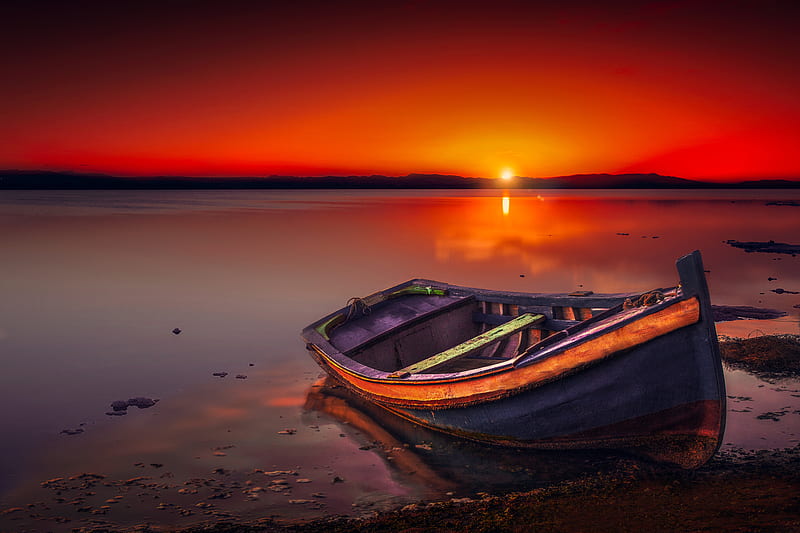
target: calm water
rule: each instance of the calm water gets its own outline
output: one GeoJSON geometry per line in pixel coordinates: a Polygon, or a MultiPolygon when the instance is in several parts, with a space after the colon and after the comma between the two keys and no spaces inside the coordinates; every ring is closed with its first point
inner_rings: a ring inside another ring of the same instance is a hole
{"type": "MultiPolygon", "coordinates": [[[[364,295],[416,276],[444,282],[521,291],[568,291],[582,288],[598,292],[636,291],[676,283],[675,258],[698,248],[703,252],[714,304],[753,305],[787,311],[788,317],[771,321],[740,321],[718,325],[718,332],[736,336],[800,332],[800,296],[770,292],[777,288],[800,292],[800,258],[776,254],[749,254],[723,243],[727,239],[797,243],[800,240],[800,207],[766,206],[768,200],[800,200],[800,192],[194,191],[105,192],[0,191],[0,509],[38,501],[29,510],[49,520],[59,515],[72,521],[47,527],[68,529],[105,520],[125,525],[148,522],[170,526],[223,516],[305,518],[329,513],[361,513],[449,493],[467,495],[479,491],[539,486],[580,472],[605,458],[584,455],[523,455],[489,450],[438,436],[319,395],[313,385],[322,374],[306,354],[298,331],[315,319],[343,305],[351,297],[364,295]],[[130,408],[126,417],[106,416],[111,401],[146,395],[161,401],[150,409],[130,408]],[[90,472],[107,476],[93,488],[68,477],[90,472]],[[65,477],[42,489],[40,482],[65,477]],[[61,431],[83,429],[76,436],[61,431]]],[[[796,379],[771,384],[743,371],[727,371],[728,393],[732,397],[725,441],[727,447],[786,448],[800,440],[800,383],[796,379]],[[756,418],[764,412],[783,413],[773,418],[756,418]]],[[[21,516],[22,511],[0,516],[2,521],[21,516]]],[[[28,522],[10,521],[15,530],[28,522]]]]}

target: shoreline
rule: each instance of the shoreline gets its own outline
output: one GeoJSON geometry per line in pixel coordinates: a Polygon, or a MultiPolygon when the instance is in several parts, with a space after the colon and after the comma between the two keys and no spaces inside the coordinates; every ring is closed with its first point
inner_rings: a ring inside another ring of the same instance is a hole
{"type": "Polygon", "coordinates": [[[695,471],[664,469],[652,464],[622,458],[615,470],[545,488],[499,495],[484,494],[477,498],[465,498],[408,505],[401,509],[359,518],[334,516],[302,523],[283,523],[270,519],[252,523],[220,522],[181,529],[182,533],[230,532],[303,533],[312,531],[322,533],[415,531],[585,531],[610,532],[643,530],[652,532],[714,530],[739,531],[800,531],[800,446],[785,449],[753,451],[735,450],[720,452],[706,465],[695,471]]]}

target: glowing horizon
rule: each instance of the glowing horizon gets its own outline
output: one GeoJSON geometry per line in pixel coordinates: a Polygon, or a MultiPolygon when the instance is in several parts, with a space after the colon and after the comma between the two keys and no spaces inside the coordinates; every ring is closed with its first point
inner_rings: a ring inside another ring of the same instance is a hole
{"type": "Polygon", "coordinates": [[[0,125],[0,168],[63,170],[128,175],[248,176],[399,175],[429,173],[492,178],[510,168],[516,176],[541,177],[599,173],[655,173],[705,181],[737,181],[756,178],[795,178],[799,176],[800,106],[795,96],[800,91],[793,5],[725,4],[701,2],[579,3],[565,7],[554,4],[442,2],[374,6],[353,1],[331,5],[259,5],[228,9],[215,2],[195,3],[190,11],[171,5],[97,4],[97,10],[54,4],[45,10],[23,5],[9,7],[0,25],[7,46],[19,51],[0,59],[6,78],[0,125]]]}

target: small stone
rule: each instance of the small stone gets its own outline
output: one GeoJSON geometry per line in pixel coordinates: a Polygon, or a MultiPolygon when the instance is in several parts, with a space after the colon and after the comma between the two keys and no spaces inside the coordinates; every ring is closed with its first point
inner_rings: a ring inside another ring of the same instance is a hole
{"type": "Polygon", "coordinates": [[[235,377],[235,379],[247,379],[247,375],[241,374],[237,374],[235,377]]]}
{"type": "Polygon", "coordinates": [[[160,400],[143,397],[136,397],[128,400],[127,403],[130,406],[134,406],[142,409],[151,407],[156,404],[160,400]]]}
{"type": "Polygon", "coordinates": [[[311,483],[312,481],[311,479],[305,478],[300,478],[296,480],[296,483],[311,483]]]}
{"type": "Polygon", "coordinates": [[[337,483],[343,483],[345,480],[342,478],[338,476],[336,476],[332,479],[332,483],[336,484],[337,483]]]}
{"type": "Polygon", "coordinates": [[[211,374],[214,375],[212,376],[223,378],[227,376],[229,374],[226,372],[216,372],[211,374]]]}
{"type": "Polygon", "coordinates": [[[75,429],[65,429],[60,432],[62,434],[71,435],[75,435],[83,433],[85,431],[81,428],[77,428],[75,429]]]}
{"type": "Polygon", "coordinates": [[[127,401],[119,400],[117,401],[113,401],[111,404],[111,408],[115,411],[122,411],[126,410],[129,405],[127,401]]]}
{"type": "Polygon", "coordinates": [[[292,428],[288,428],[277,432],[278,434],[287,435],[292,435],[296,434],[297,430],[298,429],[292,428]]]}
{"type": "Polygon", "coordinates": [[[181,333],[181,329],[179,328],[174,328],[172,331],[173,334],[177,335],[181,333]]]}

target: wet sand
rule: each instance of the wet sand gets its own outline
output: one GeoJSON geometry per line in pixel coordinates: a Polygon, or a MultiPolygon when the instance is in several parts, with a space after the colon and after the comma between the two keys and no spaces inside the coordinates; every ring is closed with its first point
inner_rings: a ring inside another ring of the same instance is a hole
{"type": "Polygon", "coordinates": [[[334,517],[303,524],[281,524],[268,519],[259,523],[241,524],[226,522],[187,529],[185,533],[214,532],[376,532],[468,531],[472,532],[581,531],[613,532],[626,531],[776,531],[787,532],[800,531],[800,446],[791,449],[753,452],[737,451],[721,453],[700,469],[692,472],[661,469],[653,465],[621,459],[615,471],[542,489],[499,496],[486,494],[474,499],[467,498],[412,504],[400,510],[361,518],[334,517]]]}

